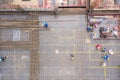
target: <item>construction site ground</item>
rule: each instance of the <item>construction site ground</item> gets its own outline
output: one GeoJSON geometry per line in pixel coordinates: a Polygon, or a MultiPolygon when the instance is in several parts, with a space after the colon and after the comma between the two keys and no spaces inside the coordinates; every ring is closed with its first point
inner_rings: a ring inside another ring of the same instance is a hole
{"type": "Polygon", "coordinates": [[[0,31],[0,56],[6,56],[8,57],[5,62],[1,62],[0,65],[0,80],[119,80],[120,78],[120,61],[119,63],[120,55],[120,40],[94,40],[90,39],[90,35],[89,34],[86,30],[87,24],[87,16],[85,15],[43,15],[37,16],[17,15],[0,15],[1,22],[0,31]],[[96,44],[102,44],[102,46],[108,49],[112,49],[114,51],[114,55],[110,55],[110,60],[106,62],[108,66],[104,67],[101,67],[101,63],[103,62],[102,57],[101,59],[103,53],[95,48],[96,44]],[[40,29],[41,25],[45,22],[47,22],[49,26],[48,29],[40,29]],[[6,16],[5,20],[14,20],[12,25],[12,22],[10,26],[7,21],[6,22],[2,21],[6,16]],[[70,54],[73,54],[75,59],[72,62],[70,54]],[[24,22],[25,19],[25,21],[24,25],[19,23],[20,21],[24,22]],[[18,25],[14,24],[17,23],[18,25]],[[19,20],[18,22],[16,21],[19,20]]]}

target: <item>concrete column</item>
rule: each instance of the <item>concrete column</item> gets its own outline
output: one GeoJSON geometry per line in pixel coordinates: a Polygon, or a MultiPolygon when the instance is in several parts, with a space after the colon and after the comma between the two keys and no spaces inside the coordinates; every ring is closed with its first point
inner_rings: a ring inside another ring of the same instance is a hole
{"type": "Polygon", "coordinates": [[[86,0],[86,9],[89,10],[90,8],[90,0],[86,0]]]}
{"type": "Polygon", "coordinates": [[[76,5],[80,6],[80,4],[81,0],[77,0],[76,3],[76,5]]]}

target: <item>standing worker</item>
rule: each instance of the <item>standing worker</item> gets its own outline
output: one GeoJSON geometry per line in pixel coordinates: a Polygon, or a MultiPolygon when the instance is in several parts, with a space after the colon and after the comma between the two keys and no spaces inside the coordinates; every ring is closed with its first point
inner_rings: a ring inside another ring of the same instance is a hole
{"type": "Polygon", "coordinates": [[[71,54],[71,60],[74,60],[75,59],[73,54],[71,54]]]}
{"type": "Polygon", "coordinates": [[[6,56],[4,57],[0,57],[0,62],[4,62],[5,61],[7,57],[6,56]]]}
{"type": "Polygon", "coordinates": [[[44,28],[48,28],[48,23],[46,22],[44,22],[43,26],[44,24],[44,28]]]}

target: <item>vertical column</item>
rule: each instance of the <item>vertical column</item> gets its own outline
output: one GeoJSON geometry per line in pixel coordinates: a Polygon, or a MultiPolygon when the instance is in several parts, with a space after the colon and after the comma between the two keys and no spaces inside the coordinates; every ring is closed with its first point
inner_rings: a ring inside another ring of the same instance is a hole
{"type": "Polygon", "coordinates": [[[47,0],[43,0],[43,5],[46,10],[47,4],[47,0]]]}
{"type": "Polygon", "coordinates": [[[77,7],[78,6],[82,5],[80,4],[81,2],[81,0],[77,0],[76,3],[77,7]]]}
{"type": "MultiPolygon", "coordinates": [[[[120,15],[118,15],[118,28],[120,32],[120,15]]],[[[119,11],[119,13],[120,13],[120,12],[119,11]]],[[[119,34],[120,36],[120,33],[119,34]]]]}
{"type": "Polygon", "coordinates": [[[39,6],[43,6],[43,0],[38,0],[38,2],[39,6]]]}
{"type": "Polygon", "coordinates": [[[90,8],[90,1],[92,0],[86,0],[86,9],[89,10],[90,8]]]}
{"type": "Polygon", "coordinates": [[[79,5],[84,6],[85,4],[85,0],[81,0],[81,4],[79,5]]]}

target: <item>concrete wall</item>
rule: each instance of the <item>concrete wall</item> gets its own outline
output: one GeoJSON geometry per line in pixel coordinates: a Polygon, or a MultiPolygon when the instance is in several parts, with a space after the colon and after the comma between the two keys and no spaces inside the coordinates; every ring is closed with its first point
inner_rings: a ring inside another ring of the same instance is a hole
{"type": "Polygon", "coordinates": [[[0,0],[0,4],[8,4],[12,3],[12,0],[0,0]]]}
{"type": "Polygon", "coordinates": [[[13,4],[26,5],[38,5],[39,3],[39,1],[37,0],[23,1],[21,0],[13,0],[13,4]]]}

